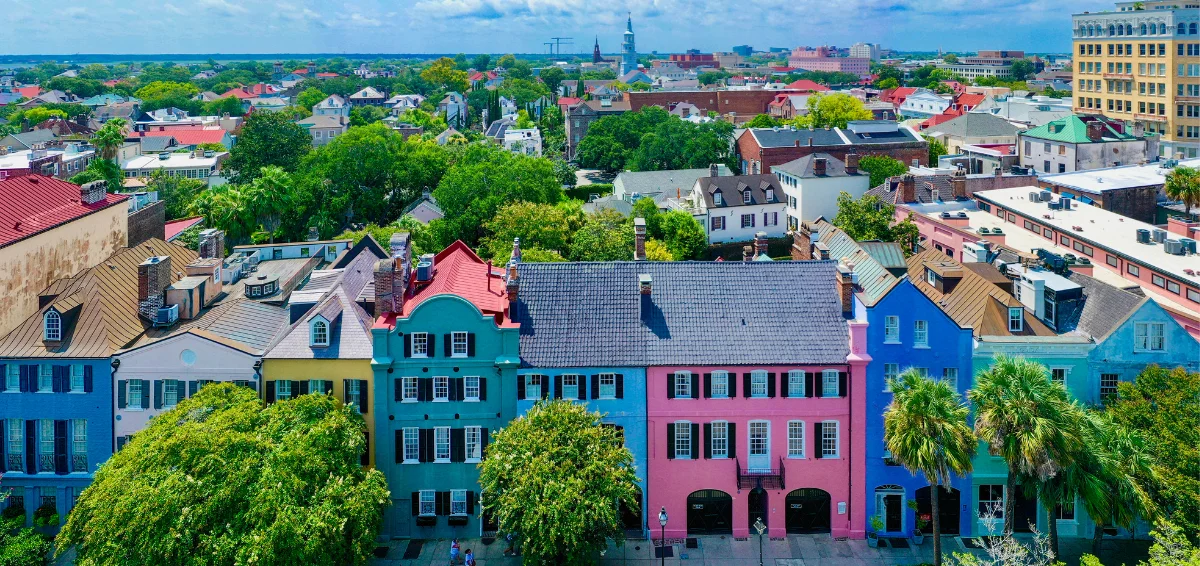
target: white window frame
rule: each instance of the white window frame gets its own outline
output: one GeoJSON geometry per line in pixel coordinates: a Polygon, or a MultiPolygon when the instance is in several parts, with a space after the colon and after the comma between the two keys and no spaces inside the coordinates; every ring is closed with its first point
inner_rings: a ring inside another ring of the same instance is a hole
{"type": "Polygon", "coordinates": [[[1137,322],[1135,325],[1135,343],[1134,348],[1135,352],[1158,352],[1165,351],[1165,324],[1161,322],[1137,322]]]}
{"type": "Polygon", "coordinates": [[[691,437],[691,421],[675,421],[675,455],[676,459],[691,459],[691,448],[693,439],[691,437]]]}
{"type": "Polygon", "coordinates": [[[710,424],[710,456],[714,459],[725,459],[730,458],[728,438],[729,429],[727,421],[715,421],[710,424]]]}
{"type": "Polygon", "coordinates": [[[476,402],[480,401],[481,391],[481,385],[480,376],[464,376],[464,401],[469,402],[476,402]]]}
{"type": "Polygon", "coordinates": [[[401,394],[402,402],[409,403],[417,402],[419,391],[419,379],[415,376],[405,376],[401,378],[401,394]]]}
{"type": "Polygon", "coordinates": [[[71,364],[69,367],[69,391],[73,393],[83,393],[85,389],[84,376],[84,366],[81,364],[71,364]]]}
{"type": "Polygon", "coordinates": [[[1023,308],[1019,307],[1008,307],[1008,328],[1010,332],[1019,332],[1023,331],[1023,308]]]}
{"type": "Polygon", "coordinates": [[[743,204],[752,204],[752,194],[750,190],[744,190],[743,193],[743,204]]]}
{"type": "Polygon", "coordinates": [[[135,379],[127,382],[128,388],[126,410],[135,411],[142,411],[142,397],[148,393],[143,390],[143,380],[135,379]]]}
{"type": "Polygon", "coordinates": [[[789,370],[788,374],[787,393],[789,398],[801,398],[806,396],[806,372],[803,370],[789,370]]]}
{"type": "Polygon", "coordinates": [[[350,379],[344,382],[347,404],[353,406],[362,412],[361,399],[361,392],[362,380],[350,379]]]}
{"type": "Polygon", "coordinates": [[[827,369],[822,371],[822,378],[821,387],[822,397],[838,397],[840,392],[840,378],[838,370],[834,370],[827,369]]]}
{"type": "Polygon", "coordinates": [[[463,516],[468,515],[467,504],[466,490],[450,490],[450,515],[463,516]]]}
{"type": "Polygon", "coordinates": [[[75,463],[79,458],[83,458],[84,462],[82,472],[86,472],[87,465],[86,460],[88,454],[87,445],[88,436],[87,429],[87,421],[83,419],[74,419],[70,421],[71,425],[71,461],[69,471],[75,472],[75,463]]]}
{"type": "Polygon", "coordinates": [[[891,392],[889,382],[890,380],[899,376],[900,372],[898,363],[884,363],[884,392],[891,392]]]}
{"type": "Polygon", "coordinates": [[[420,429],[416,427],[404,427],[402,431],[403,454],[402,455],[404,464],[415,464],[419,463],[420,457],[419,445],[420,439],[420,429]]]}
{"type": "MultiPolygon", "coordinates": [[[[54,421],[51,419],[38,419],[38,439],[37,454],[39,457],[44,456],[54,456],[54,421]]],[[[40,460],[37,469],[38,472],[43,472],[40,460]]],[[[56,471],[51,468],[50,472],[56,471]]]]}
{"type": "Polygon", "coordinates": [[[942,374],[942,381],[948,383],[954,391],[958,390],[958,367],[944,367],[942,374]]]}
{"type": "Polygon", "coordinates": [[[451,357],[456,358],[464,358],[468,356],[468,333],[464,331],[456,331],[451,333],[451,340],[452,344],[451,353],[451,357]]]}
{"type": "Polygon", "coordinates": [[[434,463],[449,463],[451,459],[451,440],[450,427],[434,427],[434,463]]]}
{"type": "Polygon", "coordinates": [[[292,391],[290,380],[276,380],[276,401],[286,400],[294,398],[295,392],[292,391]]]}
{"type": "MultiPolygon", "coordinates": [[[[24,445],[25,439],[25,425],[23,419],[7,419],[8,428],[5,440],[8,444],[8,455],[19,455],[24,461],[25,451],[24,445]]],[[[0,462],[0,469],[7,469],[7,462],[0,462]]],[[[16,470],[12,470],[20,473],[24,471],[24,468],[16,470]]]]}
{"type": "Polygon", "coordinates": [[[43,337],[44,341],[61,341],[62,335],[62,316],[56,311],[52,309],[46,312],[44,316],[43,337]]]}
{"type": "Polygon", "coordinates": [[[675,398],[692,398],[692,393],[691,389],[692,383],[692,375],[690,371],[677,371],[672,374],[672,378],[674,383],[675,398]]]}
{"type": "Polygon", "coordinates": [[[929,328],[927,320],[914,320],[913,332],[914,348],[929,348],[929,328]]]}
{"type": "Polygon", "coordinates": [[[310,323],[310,338],[312,346],[328,346],[330,343],[330,327],[329,322],[322,317],[318,316],[310,323]]]}
{"type": "Polygon", "coordinates": [[[464,426],[465,452],[465,462],[470,463],[477,463],[481,461],[482,457],[482,450],[481,446],[482,442],[482,427],[478,426],[464,426]]]}
{"type": "Polygon", "coordinates": [[[562,389],[559,393],[559,396],[564,399],[575,400],[579,398],[580,385],[583,380],[581,374],[561,374],[560,381],[562,389]],[[568,380],[575,382],[568,385],[568,380]]]}
{"type": "Polygon", "coordinates": [[[37,392],[53,392],[53,369],[51,364],[38,364],[37,385],[37,392]]]}
{"type": "Polygon", "coordinates": [[[804,442],[805,422],[798,420],[792,420],[787,422],[788,445],[787,443],[788,450],[787,454],[789,459],[804,459],[806,456],[804,442]]]}
{"type": "Polygon", "coordinates": [[[600,399],[616,399],[616,373],[601,373],[599,376],[598,394],[600,399]]]}
{"type": "Polygon", "coordinates": [[[1052,383],[1058,383],[1066,386],[1066,380],[1069,375],[1070,371],[1070,367],[1052,367],[1050,370],[1050,378],[1052,383]],[[1061,379],[1056,379],[1055,374],[1061,371],[1061,379]]]}
{"type": "Polygon", "coordinates": [[[885,317],[885,329],[884,344],[897,344],[901,343],[900,332],[900,321],[899,316],[891,315],[885,317]]]}
{"type": "Polygon", "coordinates": [[[715,371],[710,374],[710,392],[711,398],[729,398],[729,372],[722,370],[720,371],[715,371]],[[718,393],[718,383],[720,387],[720,391],[718,393]]]}
{"type": "Polygon", "coordinates": [[[433,376],[433,397],[432,401],[437,402],[449,402],[449,396],[450,384],[448,376],[433,376]]]}
{"type": "Polygon", "coordinates": [[[418,492],[419,502],[418,511],[420,516],[436,516],[436,490],[421,490],[418,492]]]}
{"type": "Polygon", "coordinates": [[[167,379],[162,382],[163,390],[162,409],[169,409],[173,408],[179,403],[181,396],[180,387],[181,381],[174,379],[167,379]],[[167,401],[173,397],[173,402],[167,401]]]}
{"type": "Polygon", "coordinates": [[[764,370],[755,370],[751,372],[751,398],[766,398],[768,394],[768,373],[764,370]]]}
{"type": "Polygon", "coordinates": [[[821,448],[822,452],[822,458],[840,458],[840,421],[823,421],[822,424],[821,448]],[[831,440],[833,446],[832,451],[828,448],[831,440]],[[830,438],[830,431],[832,431],[832,438],[830,438]]]}
{"type": "Polygon", "coordinates": [[[411,334],[410,343],[410,357],[415,358],[425,358],[429,357],[430,339],[430,334],[426,332],[415,332],[411,334]]]}
{"type": "Polygon", "coordinates": [[[541,399],[541,393],[544,386],[544,376],[537,374],[525,374],[524,378],[523,399],[529,401],[536,401],[541,399]]]}

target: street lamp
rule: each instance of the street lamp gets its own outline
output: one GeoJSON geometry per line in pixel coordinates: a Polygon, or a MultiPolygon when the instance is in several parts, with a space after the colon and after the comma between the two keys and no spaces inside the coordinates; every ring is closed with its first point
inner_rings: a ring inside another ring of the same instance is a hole
{"type": "Polygon", "coordinates": [[[762,539],[763,535],[766,531],[767,527],[762,523],[761,516],[756,518],[753,528],[757,531],[759,538],[760,563],[759,566],[763,566],[763,560],[762,539]]]}
{"type": "Polygon", "coordinates": [[[660,546],[660,556],[662,565],[665,566],[665,557],[666,555],[665,550],[666,546],[665,537],[665,526],[668,521],[668,516],[664,505],[660,511],[658,517],[661,529],[660,546]]]}

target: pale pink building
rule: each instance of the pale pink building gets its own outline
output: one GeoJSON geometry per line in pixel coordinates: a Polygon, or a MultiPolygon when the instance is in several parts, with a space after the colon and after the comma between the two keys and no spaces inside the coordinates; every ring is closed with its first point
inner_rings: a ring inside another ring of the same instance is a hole
{"type": "Polygon", "coordinates": [[[830,50],[824,47],[811,48],[799,47],[792,51],[788,61],[789,67],[800,68],[810,71],[839,72],[854,74],[864,78],[870,75],[870,59],[864,58],[830,56],[830,50]]]}

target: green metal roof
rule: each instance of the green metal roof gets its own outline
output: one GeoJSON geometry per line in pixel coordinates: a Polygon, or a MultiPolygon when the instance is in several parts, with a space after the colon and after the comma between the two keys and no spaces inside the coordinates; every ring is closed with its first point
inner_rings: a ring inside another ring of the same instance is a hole
{"type": "MultiPolygon", "coordinates": [[[[1087,137],[1087,124],[1077,116],[1072,115],[1061,119],[1052,121],[1024,132],[1021,136],[1068,143],[1094,143],[1087,137]]],[[[1102,141],[1125,141],[1138,139],[1134,135],[1117,132],[1106,122],[1102,141]]]]}
{"type": "Polygon", "coordinates": [[[900,279],[892,275],[885,266],[848,235],[824,219],[820,219],[810,225],[814,233],[814,241],[823,242],[829,249],[830,259],[840,261],[844,259],[854,264],[853,270],[857,275],[858,283],[862,290],[860,296],[866,306],[872,306],[885,295],[900,279]]]}

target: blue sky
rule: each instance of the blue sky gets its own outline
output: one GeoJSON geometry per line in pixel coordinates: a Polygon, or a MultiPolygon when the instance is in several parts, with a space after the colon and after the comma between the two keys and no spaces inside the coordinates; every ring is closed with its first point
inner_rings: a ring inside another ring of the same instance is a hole
{"type": "Polygon", "coordinates": [[[590,52],[593,38],[598,36],[605,53],[618,51],[627,10],[632,12],[639,51],[679,52],[692,47],[711,52],[747,43],[757,48],[828,44],[844,46],[861,40],[903,50],[969,50],[1001,48],[1035,51],[1069,51],[1070,13],[1111,9],[1113,0],[748,0],[715,2],[710,0],[391,0],[89,0],[45,4],[31,0],[0,0],[0,54],[77,53],[470,52],[544,52],[551,36],[574,36],[574,50],[590,52]]]}

